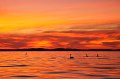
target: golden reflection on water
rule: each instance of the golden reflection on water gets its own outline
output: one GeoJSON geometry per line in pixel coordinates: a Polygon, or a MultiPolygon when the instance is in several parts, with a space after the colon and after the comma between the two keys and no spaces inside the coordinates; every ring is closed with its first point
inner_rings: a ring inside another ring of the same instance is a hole
{"type": "Polygon", "coordinates": [[[0,52],[0,79],[39,79],[94,79],[120,79],[119,72],[120,74],[120,62],[119,60],[120,56],[120,52],[103,52],[83,51],[79,51],[73,52],[75,51],[70,52],[66,52],[64,51],[60,52],[52,51],[45,51],[39,52],[31,51],[9,51],[7,52],[0,52]],[[73,59],[69,59],[69,55],[71,53],[75,58],[73,59]],[[86,58],[86,53],[89,56],[87,57],[86,58]],[[97,57],[97,54],[99,54],[99,57],[97,57]],[[27,52],[27,54],[25,53],[27,52]]]}

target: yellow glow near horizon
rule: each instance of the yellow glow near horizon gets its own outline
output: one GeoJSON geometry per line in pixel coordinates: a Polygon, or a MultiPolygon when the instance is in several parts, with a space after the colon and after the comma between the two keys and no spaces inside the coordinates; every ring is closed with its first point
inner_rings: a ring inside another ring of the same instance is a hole
{"type": "Polygon", "coordinates": [[[44,41],[34,41],[30,43],[32,47],[51,47],[52,45],[50,41],[42,40],[44,41]]]}
{"type": "MultiPolygon", "coordinates": [[[[57,0],[53,1],[49,0],[33,0],[35,1],[29,0],[19,0],[21,1],[15,0],[1,0],[0,3],[0,33],[10,33],[10,32],[14,33],[14,31],[24,30],[25,29],[39,28],[44,27],[40,30],[43,30],[43,28],[48,30],[52,28],[54,28],[55,31],[59,30],[58,27],[58,26],[63,28],[63,29],[69,26],[75,26],[81,24],[95,24],[114,23],[119,23],[120,21],[120,17],[118,16],[120,12],[118,9],[119,4],[119,1],[94,1],[96,2],[90,1],[85,1],[79,0],[81,1],[76,0],[74,1],[72,0],[68,2],[63,0],[57,0]],[[63,25],[65,26],[60,26],[63,25]]],[[[68,30],[69,32],[69,29],[68,30]]]]}
{"type": "MultiPolygon", "coordinates": [[[[69,25],[73,23],[74,24],[90,24],[101,23],[101,20],[97,19],[96,21],[96,19],[91,21],[92,20],[86,19],[85,20],[81,19],[83,20],[79,19],[80,20],[73,18],[69,19],[71,18],[60,17],[62,18],[58,17],[42,16],[42,17],[37,15],[35,16],[36,15],[32,16],[34,15],[30,16],[31,15],[27,16],[23,15],[25,16],[5,16],[4,18],[4,16],[0,18],[0,26],[1,30],[0,28],[0,33],[6,33],[4,32],[8,33],[7,32],[9,33],[11,31],[23,29],[27,29],[39,27],[45,27],[46,29],[51,28],[57,28],[56,26],[64,24],[62,25],[69,25]]],[[[104,20],[103,24],[105,22],[106,22],[109,20],[104,20]]],[[[109,21],[110,22],[111,22],[113,21],[109,21]]]]}

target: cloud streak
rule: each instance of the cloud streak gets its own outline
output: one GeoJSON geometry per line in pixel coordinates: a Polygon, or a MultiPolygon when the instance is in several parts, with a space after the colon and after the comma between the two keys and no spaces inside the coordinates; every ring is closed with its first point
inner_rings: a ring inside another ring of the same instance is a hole
{"type": "Polygon", "coordinates": [[[120,48],[119,42],[120,44],[120,39],[117,37],[120,37],[120,32],[115,30],[116,31],[104,31],[106,32],[100,31],[89,31],[77,32],[77,33],[73,31],[74,32],[56,32],[46,33],[32,34],[28,34],[22,35],[18,34],[14,34],[8,35],[10,34],[4,35],[0,35],[0,37],[3,39],[0,39],[0,46],[1,44],[0,48],[16,48],[14,49],[19,48],[58,48],[62,47],[67,48],[71,48],[88,49],[94,48],[99,49],[99,48],[103,49],[108,48],[115,49],[120,48]]]}

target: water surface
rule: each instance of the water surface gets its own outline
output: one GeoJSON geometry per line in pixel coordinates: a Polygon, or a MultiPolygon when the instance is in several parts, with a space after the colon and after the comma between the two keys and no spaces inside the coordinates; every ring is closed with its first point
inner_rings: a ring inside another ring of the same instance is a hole
{"type": "Polygon", "coordinates": [[[119,62],[120,56],[120,52],[108,51],[109,52],[104,51],[98,52],[100,51],[76,51],[68,52],[64,51],[60,52],[54,51],[33,51],[8,51],[6,52],[0,52],[0,79],[120,79],[120,60],[119,62]],[[75,58],[73,59],[69,59],[69,55],[71,53],[75,58]],[[86,53],[89,56],[87,57],[86,58],[86,53]],[[97,53],[100,56],[98,57],[97,58],[97,53]],[[25,53],[27,52],[27,54],[25,53]]]}

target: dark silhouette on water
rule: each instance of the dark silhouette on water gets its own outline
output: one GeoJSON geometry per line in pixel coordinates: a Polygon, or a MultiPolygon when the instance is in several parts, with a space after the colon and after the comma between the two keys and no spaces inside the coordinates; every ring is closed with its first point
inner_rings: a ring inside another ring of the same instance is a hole
{"type": "Polygon", "coordinates": [[[70,59],[74,59],[74,58],[70,53],[70,59]]]}
{"type": "Polygon", "coordinates": [[[98,53],[96,57],[99,57],[98,53]]]}
{"type": "Polygon", "coordinates": [[[87,53],[86,56],[87,57],[88,57],[87,53]]]}
{"type": "Polygon", "coordinates": [[[27,55],[27,52],[24,54],[27,55]]]}

